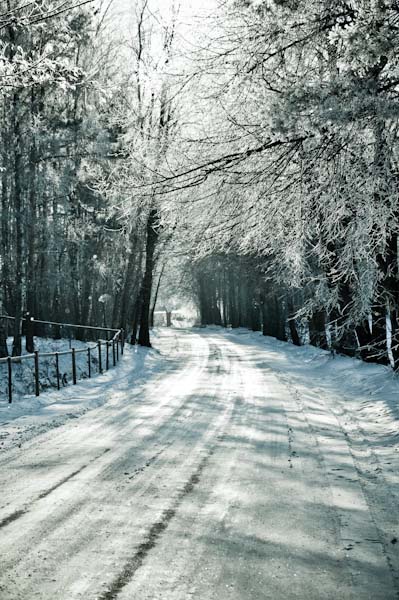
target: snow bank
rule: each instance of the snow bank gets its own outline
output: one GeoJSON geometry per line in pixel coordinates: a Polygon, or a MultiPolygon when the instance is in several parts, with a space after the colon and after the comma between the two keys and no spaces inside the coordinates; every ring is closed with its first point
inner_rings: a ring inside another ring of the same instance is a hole
{"type": "Polygon", "coordinates": [[[333,356],[330,352],[309,345],[298,347],[286,342],[279,341],[274,338],[262,336],[261,332],[252,332],[245,329],[228,330],[227,335],[237,343],[255,345],[260,349],[265,350],[263,364],[278,373],[288,384],[292,384],[313,411],[317,412],[320,398],[347,423],[349,430],[351,420],[356,419],[365,439],[379,454],[392,453],[392,449],[399,454],[399,378],[388,366],[366,363],[358,359],[337,355],[333,356]]]}
{"type": "MultiPolygon", "coordinates": [[[[13,402],[19,400],[24,396],[34,394],[35,389],[34,372],[34,358],[23,359],[20,363],[13,362],[12,367],[13,391],[13,402]]],[[[76,340],[43,338],[35,337],[35,349],[42,353],[62,352],[74,348],[79,351],[88,347],[89,343],[76,340]]],[[[48,389],[57,387],[55,357],[43,357],[39,355],[40,390],[44,391],[48,389]]],[[[60,386],[64,387],[72,382],[72,355],[59,355],[60,386]]],[[[4,401],[8,402],[8,366],[4,361],[0,366],[0,406],[4,401]]],[[[77,378],[83,379],[88,377],[88,355],[84,352],[78,352],[76,356],[77,378]]],[[[91,372],[93,376],[98,374],[98,354],[95,348],[91,356],[91,372]]],[[[7,340],[10,356],[12,351],[12,337],[7,340]]],[[[23,339],[23,355],[27,354],[25,350],[25,339],[23,339]]],[[[102,353],[105,358],[105,346],[102,353]]],[[[90,342],[90,346],[95,345],[90,342]]]]}
{"type": "MultiPolygon", "coordinates": [[[[60,390],[45,391],[38,398],[31,394],[20,396],[10,405],[4,398],[4,393],[0,402],[0,451],[5,450],[50,429],[63,425],[67,420],[78,417],[88,411],[104,404],[116,397],[118,388],[122,384],[126,384],[127,377],[132,387],[169,365],[158,351],[136,347],[132,347],[126,344],[124,353],[116,367],[100,375],[96,374],[93,378],[81,381],[76,385],[69,385],[60,390]]],[[[52,347],[56,352],[66,342],[62,340],[43,341],[42,349],[52,347]]],[[[86,366],[79,363],[79,373],[84,376],[86,366]]],[[[84,346],[84,342],[73,341],[74,347],[78,348],[80,344],[84,346]]],[[[52,368],[43,364],[41,368],[45,370],[52,368]]]]}

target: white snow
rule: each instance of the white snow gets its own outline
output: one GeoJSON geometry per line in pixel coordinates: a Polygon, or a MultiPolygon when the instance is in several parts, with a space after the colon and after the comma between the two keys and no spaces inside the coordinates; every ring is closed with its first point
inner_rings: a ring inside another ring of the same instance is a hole
{"type": "MultiPolygon", "coordinates": [[[[203,332],[213,332],[227,336],[237,343],[254,345],[266,351],[265,362],[289,382],[294,378],[296,383],[307,395],[316,397],[321,390],[333,402],[343,403],[344,410],[352,411],[361,422],[365,433],[372,437],[377,451],[383,453],[385,448],[391,451],[394,446],[395,456],[399,454],[399,380],[389,367],[367,363],[347,357],[336,355],[309,345],[298,347],[245,329],[225,330],[219,327],[207,327],[203,332]]],[[[39,426],[43,430],[62,424],[66,419],[76,417],[90,409],[104,404],[118,381],[133,373],[138,382],[167,368],[169,346],[162,357],[157,349],[158,339],[158,330],[154,330],[153,337],[155,349],[149,350],[125,345],[125,354],[117,368],[100,375],[93,371],[93,379],[80,381],[76,386],[69,385],[59,391],[45,391],[37,398],[32,394],[19,397],[9,406],[4,389],[6,382],[2,377],[0,409],[0,450],[12,442],[11,425],[19,431],[39,426]]],[[[42,351],[59,351],[67,348],[68,340],[46,340],[36,339],[37,348],[42,351]]],[[[85,377],[86,357],[78,354],[78,369],[85,377]]],[[[169,332],[163,330],[170,340],[179,335],[173,329],[169,332]]],[[[70,356],[60,357],[65,363],[65,371],[69,368],[70,356]]],[[[84,347],[86,343],[73,340],[73,346],[77,348],[84,347]]]]}
{"type": "MultiPolygon", "coordinates": [[[[91,359],[91,372],[94,377],[98,372],[98,353],[94,342],[85,342],[77,340],[43,338],[35,336],[35,350],[39,350],[39,363],[40,385],[41,390],[55,388],[57,384],[55,361],[55,357],[42,356],[42,353],[51,353],[68,351],[73,348],[77,350],[76,359],[77,379],[83,379],[88,377],[88,357],[87,352],[81,352],[89,346],[92,348],[91,359]]],[[[31,357],[12,364],[12,379],[13,401],[16,401],[27,395],[33,394],[35,389],[34,376],[34,361],[33,356],[27,353],[25,347],[25,338],[22,337],[22,355],[31,357]]],[[[64,387],[72,382],[72,354],[59,355],[60,386],[64,387]]],[[[8,367],[6,362],[0,362],[0,406],[4,401],[8,402],[8,367]]],[[[13,337],[9,337],[7,341],[10,357],[12,353],[13,337]]],[[[103,363],[105,366],[105,345],[103,345],[102,352],[103,363]]]]}
{"type": "Polygon", "coordinates": [[[324,401],[328,401],[332,409],[346,413],[360,422],[366,441],[372,444],[377,453],[393,453],[399,459],[399,378],[390,367],[371,363],[366,363],[361,360],[331,353],[309,345],[299,347],[243,329],[238,330],[229,330],[228,336],[239,343],[255,345],[265,351],[265,362],[286,381],[295,385],[302,395],[306,395],[315,411],[317,407],[317,399],[322,393],[324,401]]]}
{"type": "MultiPolygon", "coordinates": [[[[148,350],[137,347],[133,348],[126,343],[124,355],[115,367],[101,374],[96,373],[97,361],[93,364],[93,377],[89,379],[81,379],[76,385],[70,384],[60,390],[42,391],[39,398],[32,394],[23,394],[27,383],[33,380],[32,366],[24,362],[25,369],[23,379],[13,379],[16,392],[12,405],[8,403],[5,390],[7,382],[3,375],[1,381],[0,420],[0,452],[49,429],[60,426],[70,419],[76,418],[91,409],[103,405],[111,398],[116,387],[128,377],[132,378],[139,384],[145,371],[147,376],[166,366],[156,350],[148,350]]],[[[48,352],[65,350],[66,340],[38,340],[37,349],[48,352]]],[[[87,377],[86,354],[76,354],[78,377],[87,377]]],[[[71,357],[69,355],[60,357],[60,369],[69,370],[71,357]]],[[[52,359],[42,359],[41,364],[41,380],[43,380],[43,369],[51,369],[52,359]]],[[[85,347],[86,343],[73,340],[73,348],[85,347]]],[[[51,378],[54,382],[54,373],[51,378]]]]}
{"type": "Polygon", "coordinates": [[[128,349],[119,367],[102,376],[57,393],[42,394],[50,399],[24,416],[15,414],[4,427],[8,448],[0,456],[0,513],[2,569],[0,573],[0,595],[6,600],[36,597],[45,600],[101,600],[139,598],[218,600],[284,600],[290,597],[300,600],[393,600],[397,597],[399,565],[397,512],[399,481],[397,409],[398,381],[389,369],[308,347],[299,348],[245,330],[225,331],[217,327],[203,330],[163,330],[155,337],[155,350],[128,349]],[[62,426],[53,430],[52,414],[56,414],[62,426]]]}

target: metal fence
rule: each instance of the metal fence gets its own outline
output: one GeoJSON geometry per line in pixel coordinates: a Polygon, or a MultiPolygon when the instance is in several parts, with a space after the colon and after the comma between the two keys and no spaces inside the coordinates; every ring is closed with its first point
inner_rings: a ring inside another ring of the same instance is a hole
{"type": "MultiPolygon", "coordinates": [[[[39,396],[41,391],[40,374],[40,363],[45,358],[54,358],[55,377],[54,386],[60,391],[61,384],[65,385],[64,377],[60,369],[60,357],[70,355],[71,359],[70,366],[72,383],[76,384],[78,380],[76,354],[85,353],[87,362],[87,375],[90,379],[93,374],[93,361],[97,368],[97,373],[101,374],[112,366],[115,366],[123,354],[125,341],[123,329],[112,329],[104,327],[95,327],[38,320],[30,318],[31,325],[40,327],[42,331],[45,326],[56,328],[58,339],[62,330],[70,330],[69,339],[70,347],[73,333],[76,337],[76,332],[93,337],[99,337],[100,332],[105,333],[107,340],[98,339],[93,343],[89,343],[83,348],[75,348],[71,347],[67,350],[56,352],[44,352],[36,351],[31,354],[25,354],[18,356],[11,356],[0,359],[0,365],[6,365],[7,388],[8,404],[13,402],[13,371],[14,365],[19,364],[23,361],[33,361],[33,370],[35,395],[39,396]]],[[[14,317],[0,315],[0,319],[5,319],[9,321],[15,321],[14,317]]]]}

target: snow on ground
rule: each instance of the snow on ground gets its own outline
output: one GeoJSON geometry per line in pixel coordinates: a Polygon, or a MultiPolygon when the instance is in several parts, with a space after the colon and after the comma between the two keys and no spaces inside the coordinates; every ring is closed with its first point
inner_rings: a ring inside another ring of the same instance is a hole
{"type": "MultiPolygon", "coordinates": [[[[78,352],[87,348],[89,344],[92,349],[96,344],[77,340],[43,338],[35,337],[35,349],[42,353],[51,353],[67,351],[74,347],[77,351],[76,356],[77,379],[83,379],[88,377],[88,356],[86,352],[78,352]]],[[[13,388],[13,401],[20,399],[24,396],[34,394],[35,387],[34,374],[34,357],[24,359],[19,362],[13,362],[12,366],[13,388]]],[[[43,357],[39,355],[40,390],[45,390],[57,387],[55,357],[43,357]]],[[[64,387],[72,383],[72,359],[71,354],[59,356],[60,385],[64,387]]],[[[8,402],[8,367],[6,362],[0,362],[0,405],[4,402],[8,402]]],[[[91,371],[93,376],[98,374],[98,352],[94,347],[91,357],[91,371]]],[[[10,357],[12,352],[13,337],[9,337],[7,341],[10,357]]],[[[27,355],[25,348],[25,337],[22,341],[22,354],[27,355]]],[[[105,346],[102,350],[102,355],[105,365],[105,346]]]]}
{"type": "MultiPolygon", "coordinates": [[[[5,375],[1,372],[0,431],[0,452],[19,444],[49,429],[63,425],[67,420],[78,417],[86,412],[107,402],[112,397],[114,389],[127,377],[133,377],[137,384],[142,381],[144,374],[147,377],[162,368],[166,357],[162,359],[158,351],[134,348],[126,344],[124,355],[116,366],[101,375],[95,370],[99,366],[95,355],[93,359],[93,378],[84,380],[87,375],[87,359],[85,354],[77,354],[77,372],[80,379],[76,385],[69,384],[61,389],[42,391],[38,398],[33,394],[22,394],[26,384],[33,380],[32,366],[28,366],[26,360],[23,364],[25,368],[23,377],[16,381],[14,380],[17,392],[12,404],[8,403],[6,393],[3,388],[8,384],[5,375]]],[[[39,351],[48,352],[62,351],[66,349],[67,340],[50,340],[36,339],[36,346],[39,351]]],[[[51,370],[53,359],[41,360],[41,383],[43,380],[43,374],[51,370]]],[[[60,357],[60,371],[70,369],[71,356],[60,357]]],[[[86,343],[73,340],[73,348],[86,347],[86,343]]]]}
{"type": "Polygon", "coordinates": [[[364,436],[382,457],[386,454],[399,459],[399,378],[388,366],[366,363],[358,359],[332,354],[328,351],[308,345],[299,347],[244,329],[228,330],[228,336],[240,343],[256,345],[266,351],[265,362],[292,388],[303,398],[307,399],[307,404],[316,413],[320,397],[328,400],[337,417],[342,418],[348,429],[355,418],[364,436]]]}
{"type": "MultiPolygon", "coordinates": [[[[399,379],[390,368],[343,356],[334,356],[329,352],[308,345],[299,347],[244,329],[225,330],[219,327],[208,327],[197,330],[224,334],[239,343],[255,345],[267,351],[267,363],[291,386],[293,379],[309,400],[317,404],[316,400],[321,391],[330,398],[336,411],[341,411],[348,424],[353,415],[360,421],[363,434],[372,438],[375,451],[390,458],[393,451],[399,462],[399,379]],[[309,380],[313,386],[309,390],[309,380]]],[[[25,361],[15,367],[23,369],[21,377],[15,370],[14,383],[15,399],[10,406],[7,401],[7,388],[6,365],[0,365],[0,450],[6,448],[11,441],[11,428],[15,428],[17,424],[9,425],[18,418],[18,431],[34,429],[42,431],[60,424],[106,402],[115,382],[133,370],[139,380],[143,379],[145,370],[148,376],[155,371],[162,370],[162,359],[157,350],[133,349],[126,343],[125,355],[118,369],[99,376],[97,355],[93,351],[92,362],[93,380],[80,381],[77,386],[68,385],[61,390],[43,391],[38,399],[34,395],[33,361],[25,361]],[[30,394],[23,393],[28,388],[30,394]]],[[[55,385],[55,375],[54,358],[41,360],[40,367],[41,389],[45,390],[55,385]]],[[[69,349],[69,340],[58,340],[35,338],[36,348],[42,352],[54,352],[69,349]]],[[[87,355],[76,354],[78,379],[87,379],[87,355]]],[[[70,382],[71,356],[60,356],[60,371],[67,374],[66,380],[70,382]]],[[[79,349],[88,345],[84,342],[72,340],[72,347],[79,349]]],[[[158,329],[153,332],[153,344],[157,347],[158,329]]],[[[103,349],[103,364],[105,364],[105,355],[103,349]]],[[[12,338],[8,341],[11,349],[12,338]]]]}
{"type": "MultiPolygon", "coordinates": [[[[299,419],[305,422],[308,433],[317,444],[325,468],[329,474],[331,504],[335,506],[341,525],[341,536],[348,541],[347,550],[351,553],[364,535],[360,535],[359,514],[369,511],[374,533],[368,538],[374,544],[381,544],[396,583],[399,588],[399,522],[397,517],[399,505],[399,378],[388,366],[366,363],[357,359],[338,355],[310,346],[298,347],[245,329],[228,332],[227,337],[239,344],[247,351],[251,347],[261,350],[255,365],[262,370],[273,372],[286,387],[287,397],[292,398],[295,408],[287,410],[287,420],[291,438],[290,442],[295,449],[292,462],[303,452],[303,448],[294,437],[297,425],[295,417],[290,425],[290,413],[300,415],[299,419]],[[347,516],[352,508],[358,512],[347,516]]],[[[358,556],[352,565],[357,568],[358,556]]],[[[374,555],[369,551],[369,561],[374,555]]],[[[375,597],[370,593],[370,600],[375,597]]]]}
{"type": "MultiPolygon", "coordinates": [[[[45,430],[0,454],[0,556],[0,595],[3,600],[50,600],[127,600],[134,598],[153,600],[287,600],[395,600],[399,597],[398,484],[395,401],[398,383],[385,368],[331,355],[313,348],[298,348],[242,330],[232,332],[210,328],[202,330],[163,330],[155,340],[155,350],[128,350],[120,366],[101,378],[66,389],[55,403],[9,422],[7,426],[40,423],[45,430]],[[51,411],[81,417],[64,421],[62,428],[51,428],[51,411]]],[[[8,438],[18,440],[18,430],[11,430],[8,438]]]]}

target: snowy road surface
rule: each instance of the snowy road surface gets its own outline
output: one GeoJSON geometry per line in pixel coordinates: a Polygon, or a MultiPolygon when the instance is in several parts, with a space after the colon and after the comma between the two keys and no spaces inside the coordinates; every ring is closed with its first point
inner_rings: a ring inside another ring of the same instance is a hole
{"type": "MultiPolygon", "coordinates": [[[[398,452],[393,442],[397,431],[366,430],[352,407],[356,398],[345,399],[342,392],[287,367],[287,357],[277,344],[216,331],[172,331],[163,333],[157,342],[164,366],[138,385],[130,370],[128,353],[121,365],[116,389],[106,388],[107,398],[104,405],[32,437],[0,454],[0,600],[36,599],[57,600],[154,600],[323,599],[390,600],[398,597],[398,452]]],[[[395,424],[395,415],[386,421],[395,424]]]]}

